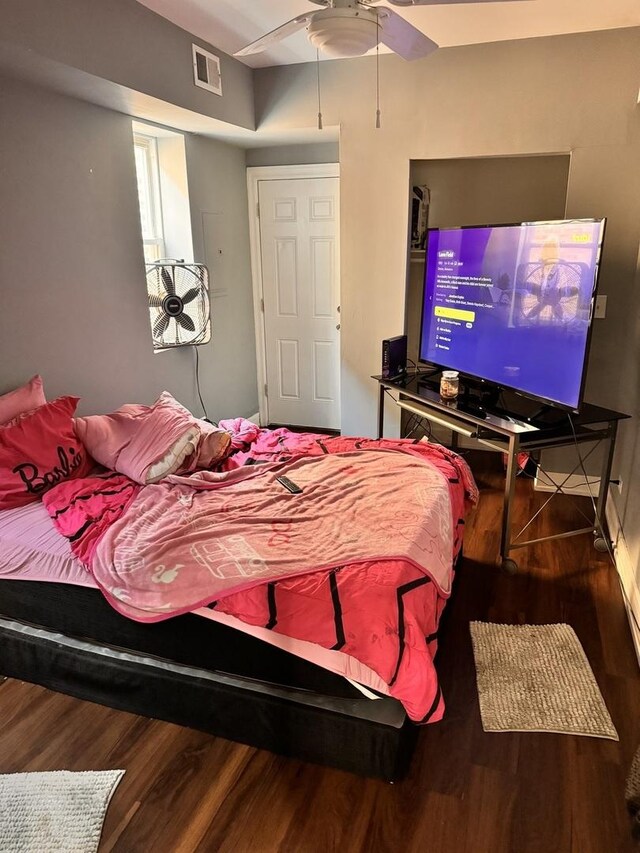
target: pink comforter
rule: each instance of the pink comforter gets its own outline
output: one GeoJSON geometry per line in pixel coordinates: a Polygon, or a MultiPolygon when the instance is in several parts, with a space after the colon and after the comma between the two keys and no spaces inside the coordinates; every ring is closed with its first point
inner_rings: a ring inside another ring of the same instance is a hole
{"type": "Polygon", "coordinates": [[[79,555],[88,553],[94,577],[113,606],[125,615],[144,621],[164,619],[205,604],[254,624],[347,653],[374,669],[416,722],[440,719],[444,709],[432,660],[438,620],[450,588],[452,560],[460,545],[460,531],[466,505],[476,499],[475,485],[464,461],[448,451],[423,443],[332,438],[262,430],[250,448],[227,461],[225,473],[178,479],[176,483],[135,488],[122,506],[127,483],[100,481],[101,498],[91,487],[63,483],[46,496],[47,509],[79,555]],[[304,487],[302,495],[290,495],[275,480],[282,472],[304,487]],[[96,502],[103,502],[104,513],[97,512],[96,502]]]}

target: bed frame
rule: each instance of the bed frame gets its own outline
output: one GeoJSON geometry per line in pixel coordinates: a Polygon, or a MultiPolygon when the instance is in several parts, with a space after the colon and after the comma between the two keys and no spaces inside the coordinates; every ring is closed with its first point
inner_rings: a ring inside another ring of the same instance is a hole
{"type": "Polygon", "coordinates": [[[394,782],[406,774],[418,733],[397,701],[388,697],[368,699],[342,677],[227,626],[190,614],[153,624],[142,624],[126,619],[111,608],[98,590],[60,584],[0,579],[0,673],[107,706],[183,725],[280,754],[394,782]]]}

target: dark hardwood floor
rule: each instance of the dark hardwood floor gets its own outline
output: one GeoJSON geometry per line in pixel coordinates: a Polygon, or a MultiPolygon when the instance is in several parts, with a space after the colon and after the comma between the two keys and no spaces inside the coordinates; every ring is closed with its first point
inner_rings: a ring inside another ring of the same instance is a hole
{"type": "MultiPolygon", "coordinates": [[[[480,506],[468,523],[465,554],[443,629],[438,666],[448,710],[443,722],[423,728],[409,778],[395,786],[287,759],[189,730],[58,695],[41,688],[7,679],[0,687],[0,772],[123,768],[127,771],[109,807],[100,851],[132,851],[290,851],[294,853],[377,851],[440,853],[622,853],[633,850],[623,796],[625,775],[640,738],[640,678],[617,580],[607,558],[593,549],[590,535],[541,544],[519,552],[520,573],[511,577],[495,567],[502,486],[500,460],[489,453],[473,459],[482,493],[480,506]],[[474,619],[514,623],[567,622],[573,626],[584,647],[620,736],[620,743],[591,738],[535,733],[484,733],[481,728],[468,623],[474,619]]],[[[535,524],[535,535],[544,535],[575,521],[576,511],[568,499],[556,499],[553,512],[535,524]]],[[[519,481],[515,523],[542,500],[527,481],[519,481]]]]}

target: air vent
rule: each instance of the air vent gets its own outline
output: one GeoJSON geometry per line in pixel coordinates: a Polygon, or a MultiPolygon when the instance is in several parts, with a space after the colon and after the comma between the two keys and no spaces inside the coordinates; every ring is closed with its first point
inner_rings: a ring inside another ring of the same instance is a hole
{"type": "Polygon", "coordinates": [[[193,60],[194,82],[196,86],[203,88],[218,95],[222,95],[222,88],[220,66],[220,61],[218,57],[193,44],[192,46],[193,60]]]}

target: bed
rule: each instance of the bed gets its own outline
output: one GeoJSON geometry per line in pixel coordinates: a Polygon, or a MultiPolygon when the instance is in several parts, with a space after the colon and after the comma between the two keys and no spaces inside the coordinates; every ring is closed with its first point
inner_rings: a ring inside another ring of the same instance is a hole
{"type": "MultiPolygon", "coordinates": [[[[83,541],[97,530],[103,544],[117,527],[110,515],[108,534],[100,526],[101,513],[112,513],[117,474],[104,470],[100,475],[100,511],[96,511],[95,483],[88,477],[69,481],[49,490],[41,501],[0,511],[0,672],[85,699],[192,727],[278,753],[392,781],[406,773],[418,730],[415,722],[427,723],[441,718],[445,707],[433,666],[438,626],[446,600],[435,581],[406,561],[390,576],[391,559],[340,561],[339,549],[332,564],[263,580],[258,578],[214,596],[182,590],[180,601],[141,613],[128,592],[118,601],[94,558],[92,573],[81,559],[83,541]],[[378,645],[386,650],[369,654],[360,636],[364,618],[378,645]]],[[[460,553],[465,510],[474,499],[473,479],[456,455],[409,442],[378,442],[257,429],[252,441],[243,436],[220,469],[244,479],[254,495],[262,492],[267,470],[292,471],[301,479],[306,471],[322,470],[323,486],[331,464],[355,466],[363,458],[372,463],[384,453],[381,464],[396,455],[414,459],[431,454],[431,474],[447,481],[448,506],[434,509],[433,518],[448,517],[452,522],[449,568],[460,553]]],[[[285,542],[279,543],[282,527],[275,526],[276,545],[294,564],[302,557],[285,542]]],[[[208,486],[196,495],[209,503],[233,492],[208,486]]],[[[178,479],[163,487],[166,495],[190,489],[178,479]]],[[[208,556],[205,575],[217,569],[208,556]]],[[[147,485],[133,499],[152,493],[147,485]]]]}

